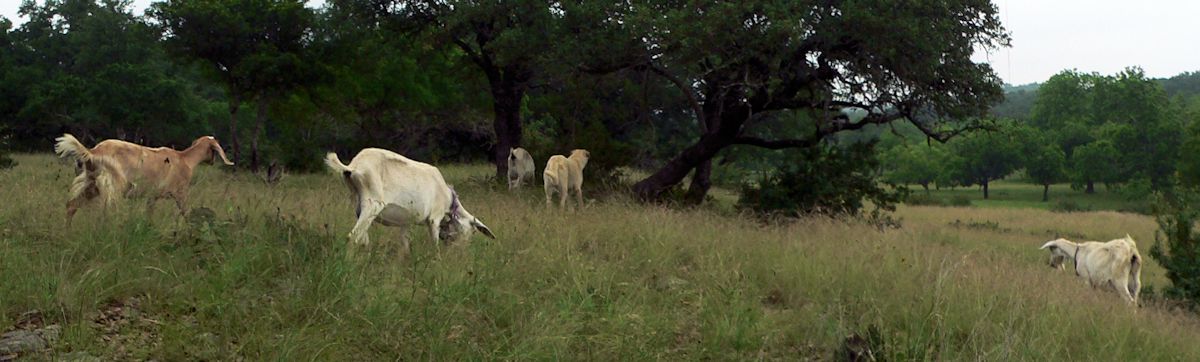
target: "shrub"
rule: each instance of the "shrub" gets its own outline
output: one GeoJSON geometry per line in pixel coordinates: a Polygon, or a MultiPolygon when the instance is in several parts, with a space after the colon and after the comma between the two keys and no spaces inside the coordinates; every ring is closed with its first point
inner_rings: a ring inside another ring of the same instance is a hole
{"type": "Polygon", "coordinates": [[[1059,200],[1051,205],[1050,210],[1054,212],[1077,212],[1090,211],[1090,208],[1084,206],[1073,200],[1059,200]]]}
{"type": "Polygon", "coordinates": [[[943,199],[920,193],[909,194],[904,200],[903,203],[910,205],[931,206],[946,206],[947,202],[943,199]]]}
{"type": "Polygon", "coordinates": [[[956,195],[948,200],[946,203],[949,206],[958,206],[962,207],[971,206],[971,201],[969,197],[961,195],[956,195]]]}
{"type": "Polygon", "coordinates": [[[865,216],[869,219],[877,219],[886,211],[894,211],[896,205],[908,192],[906,187],[882,184],[878,180],[879,162],[871,144],[857,144],[845,147],[822,146],[796,151],[790,155],[778,171],[767,175],[756,184],[747,184],[742,187],[739,208],[767,214],[801,215],[814,213],[856,217],[865,216]],[[873,207],[869,214],[863,215],[868,203],[873,207]]]}
{"type": "Polygon", "coordinates": [[[8,139],[7,135],[4,135],[4,128],[0,125],[0,170],[10,169],[16,166],[17,162],[11,158],[7,151],[8,145],[8,139]]]}
{"type": "Polygon", "coordinates": [[[1150,254],[1167,272],[1167,278],[1171,281],[1170,285],[1160,290],[1161,294],[1166,298],[1186,300],[1193,305],[1200,300],[1200,235],[1193,230],[1200,212],[1193,207],[1196,203],[1197,195],[1190,192],[1184,195],[1161,196],[1159,204],[1164,206],[1158,213],[1156,220],[1159,226],[1154,245],[1150,248],[1150,254]]]}

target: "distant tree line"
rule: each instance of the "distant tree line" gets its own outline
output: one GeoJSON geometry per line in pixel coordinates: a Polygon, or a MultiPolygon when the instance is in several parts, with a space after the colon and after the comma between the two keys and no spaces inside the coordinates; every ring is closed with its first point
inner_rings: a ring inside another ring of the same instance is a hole
{"type": "Polygon", "coordinates": [[[990,132],[982,132],[952,140],[945,145],[924,143],[921,137],[898,137],[884,153],[888,169],[886,179],[898,183],[945,187],[979,185],[986,199],[989,182],[1007,177],[1024,169],[1024,179],[1044,187],[1043,201],[1048,199],[1049,184],[1065,182],[1087,193],[1094,193],[1098,183],[1112,189],[1124,189],[1132,197],[1148,197],[1150,192],[1167,190],[1178,184],[1200,185],[1200,87],[1200,77],[1190,72],[1167,80],[1148,79],[1140,68],[1132,67],[1116,74],[1104,75],[1069,70],[1058,73],[1039,86],[1032,97],[1026,98],[1026,90],[1019,90],[1019,96],[1008,101],[1030,101],[1029,113],[1016,112],[990,132]],[[1173,96],[1166,91],[1167,85],[1176,89],[1173,96]]]}

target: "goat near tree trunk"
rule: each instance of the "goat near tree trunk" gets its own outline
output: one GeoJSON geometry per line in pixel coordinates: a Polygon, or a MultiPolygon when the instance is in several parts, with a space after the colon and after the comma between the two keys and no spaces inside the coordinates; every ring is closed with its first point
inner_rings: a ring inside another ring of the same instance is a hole
{"type": "Polygon", "coordinates": [[[82,170],[74,180],[70,190],[71,197],[66,206],[68,223],[81,206],[98,197],[109,206],[124,196],[147,195],[151,206],[159,199],[168,197],[174,199],[181,214],[186,213],[189,186],[194,170],[201,162],[214,159],[217,154],[226,165],[234,165],[226,157],[225,152],[214,137],[206,136],[196,139],[189,148],[179,151],[164,147],[151,148],[119,140],[104,140],[90,150],[69,133],[56,139],[55,152],[61,157],[72,157],[82,170]]]}

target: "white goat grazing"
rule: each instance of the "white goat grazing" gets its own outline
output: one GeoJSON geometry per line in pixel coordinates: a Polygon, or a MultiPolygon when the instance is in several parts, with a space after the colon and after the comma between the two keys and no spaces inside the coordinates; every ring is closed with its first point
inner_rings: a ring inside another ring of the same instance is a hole
{"type": "Polygon", "coordinates": [[[189,148],[179,151],[165,147],[151,148],[119,140],[104,140],[90,150],[69,133],[56,139],[55,152],[61,157],[73,157],[80,172],[74,180],[70,190],[71,197],[66,205],[68,223],[80,207],[98,196],[109,206],[122,196],[149,195],[151,207],[159,198],[169,197],[174,199],[181,213],[185,213],[189,186],[194,170],[201,162],[214,159],[215,152],[226,165],[234,165],[226,157],[224,151],[214,137],[206,136],[196,139],[189,148]]]}
{"type": "Polygon", "coordinates": [[[569,191],[573,190],[576,194],[580,208],[584,206],[581,188],[583,177],[582,172],[590,157],[590,152],[582,149],[574,149],[568,157],[554,155],[548,160],[543,174],[544,187],[547,205],[551,205],[551,197],[554,192],[560,193],[560,208],[565,208],[569,191]]]}
{"type": "Polygon", "coordinates": [[[1051,255],[1049,264],[1053,268],[1062,269],[1065,260],[1069,259],[1073,262],[1076,275],[1082,277],[1093,287],[1112,287],[1133,305],[1137,305],[1141,286],[1140,273],[1142,258],[1133,239],[1128,234],[1123,238],[1102,243],[1093,241],[1077,243],[1061,238],[1046,243],[1039,249],[1049,249],[1051,255]]]}
{"type": "MultiPolygon", "coordinates": [[[[369,244],[368,228],[373,221],[384,225],[404,228],[415,223],[424,223],[429,229],[431,239],[440,250],[440,240],[448,240],[454,242],[466,240],[477,230],[494,239],[494,235],[488,227],[462,207],[457,195],[445,182],[439,170],[431,165],[412,160],[390,151],[376,148],[362,149],[354,158],[349,165],[343,164],[335,153],[327,153],[326,160],[328,167],[341,174],[351,191],[356,207],[357,222],[349,234],[349,239],[354,243],[369,244]]],[[[406,254],[410,248],[407,236],[402,232],[403,249],[406,254]]]]}
{"type": "Polygon", "coordinates": [[[532,179],[536,168],[532,156],[523,148],[518,147],[510,149],[510,155],[508,159],[508,170],[507,174],[509,190],[512,190],[521,187],[522,184],[532,179]]]}

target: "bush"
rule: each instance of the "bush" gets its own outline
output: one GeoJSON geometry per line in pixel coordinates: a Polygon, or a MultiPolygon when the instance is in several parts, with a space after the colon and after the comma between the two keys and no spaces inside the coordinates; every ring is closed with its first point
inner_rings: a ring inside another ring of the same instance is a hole
{"type": "Polygon", "coordinates": [[[8,144],[7,140],[7,136],[3,135],[4,131],[3,127],[0,127],[0,170],[10,169],[16,166],[17,162],[11,158],[7,151],[8,144]]]}
{"type": "Polygon", "coordinates": [[[1054,212],[1079,212],[1090,211],[1090,208],[1082,205],[1073,200],[1059,200],[1050,206],[1050,210],[1054,212]]]}
{"type": "Polygon", "coordinates": [[[879,162],[871,144],[856,144],[844,148],[823,146],[796,151],[788,156],[788,162],[779,166],[779,171],[767,175],[756,184],[747,184],[742,187],[739,208],[767,214],[799,215],[816,213],[831,215],[856,217],[865,216],[870,219],[877,219],[886,211],[894,211],[896,205],[908,192],[906,187],[882,184],[878,180],[879,162]],[[874,208],[864,216],[864,208],[869,204],[874,208]]]}
{"type": "Polygon", "coordinates": [[[903,203],[910,205],[923,206],[946,206],[947,202],[943,199],[920,193],[909,194],[904,200],[903,203]]]}
{"type": "Polygon", "coordinates": [[[971,206],[971,201],[969,197],[960,195],[957,195],[949,199],[946,203],[948,207],[949,206],[955,206],[964,207],[971,206]]]}
{"type": "Polygon", "coordinates": [[[1200,212],[1193,207],[1196,203],[1197,195],[1190,192],[1185,195],[1162,196],[1159,205],[1165,205],[1158,213],[1156,220],[1159,226],[1154,245],[1150,248],[1150,254],[1167,272],[1167,278],[1171,281],[1171,285],[1161,289],[1161,294],[1167,298],[1185,300],[1193,305],[1200,300],[1200,234],[1195,233],[1194,227],[1200,212]]]}

